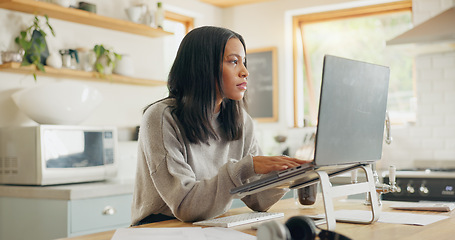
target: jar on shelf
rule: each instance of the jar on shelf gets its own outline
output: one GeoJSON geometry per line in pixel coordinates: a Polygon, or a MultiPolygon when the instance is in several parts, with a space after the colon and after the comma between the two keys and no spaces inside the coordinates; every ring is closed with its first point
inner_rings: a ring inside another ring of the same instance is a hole
{"type": "Polygon", "coordinates": [[[90,49],[86,48],[77,48],[78,53],[79,57],[79,64],[78,68],[79,70],[88,71],[86,72],[94,71],[94,65],[96,61],[96,55],[94,51],[90,49]]]}

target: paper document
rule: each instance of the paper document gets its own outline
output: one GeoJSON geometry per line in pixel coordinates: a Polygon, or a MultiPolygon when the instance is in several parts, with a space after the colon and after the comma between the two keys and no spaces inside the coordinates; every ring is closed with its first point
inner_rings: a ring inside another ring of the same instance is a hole
{"type": "Polygon", "coordinates": [[[394,209],[403,210],[409,210],[418,211],[416,210],[425,211],[432,211],[449,212],[455,209],[455,203],[451,202],[408,202],[406,203],[398,203],[391,206],[390,207],[394,209]]]}
{"type": "MultiPolygon", "coordinates": [[[[424,226],[450,217],[442,215],[420,214],[411,213],[393,212],[381,212],[379,218],[378,222],[387,223],[403,224],[412,225],[419,225],[424,226]]],[[[366,221],[371,219],[371,211],[357,210],[340,210],[335,212],[335,218],[343,222],[349,222],[349,220],[361,220],[366,221]]],[[[316,218],[325,218],[325,214],[320,214],[315,216],[310,216],[316,218]]]]}
{"type": "Polygon", "coordinates": [[[114,235],[111,240],[148,240],[152,239],[165,240],[192,240],[196,239],[201,240],[230,240],[234,239],[239,240],[256,240],[256,237],[251,235],[240,232],[232,229],[213,227],[206,228],[196,227],[186,227],[182,228],[123,228],[117,229],[114,235]]]}
{"type": "Polygon", "coordinates": [[[219,227],[210,227],[206,228],[202,228],[202,230],[207,240],[257,240],[256,236],[250,235],[242,232],[227,228],[219,227]]]}

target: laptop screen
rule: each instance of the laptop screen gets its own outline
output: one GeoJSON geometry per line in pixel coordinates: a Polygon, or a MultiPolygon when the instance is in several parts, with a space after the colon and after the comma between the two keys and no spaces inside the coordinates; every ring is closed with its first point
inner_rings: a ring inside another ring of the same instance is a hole
{"type": "Polygon", "coordinates": [[[382,148],[389,83],[389,67],[327,55],[324,60],[319,109],[314,158],[316,165],[321,166],[354,163],[362,163],[380,160],[382,155],[382,148]]]}

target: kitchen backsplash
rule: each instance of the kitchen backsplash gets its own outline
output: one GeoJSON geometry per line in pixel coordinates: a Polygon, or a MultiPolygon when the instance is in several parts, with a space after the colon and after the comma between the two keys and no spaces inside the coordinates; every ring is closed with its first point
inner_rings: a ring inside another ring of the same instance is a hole
{"type": "MultiPolygon", "coordinates": [[[[446,161],[450,161],[455,159],[455,50],[442,52],[429,52],[415,57],[417,109],[417,123],[413,126],[392,126],[392,133],[394,140],[392,144],[384,146],[384,155],[381,164],[385,167],[390,164],[394,164],[399,168],[404,168],[413,167],[413,161],[425,160],[446,161]]],[[[424,21],[455,5],[455,0],[413,0],[413,14],[415,26],[424,21]]]]}

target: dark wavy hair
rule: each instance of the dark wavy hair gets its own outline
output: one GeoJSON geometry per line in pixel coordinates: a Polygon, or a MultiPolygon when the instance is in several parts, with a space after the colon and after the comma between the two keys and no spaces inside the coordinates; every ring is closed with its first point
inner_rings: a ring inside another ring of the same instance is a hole
{"type": "Polygon", "coordinates": [[[218,88],[221,95],[224,96],[222,75],[224,54],[226,44],[229,39],[236,38],[240,40],[246,53],[246,46],[243,37],[239,34],[228,29],[224,28],[209,26],[203,26],[195,29],[189,32],[182,41],[179,48],[174,62],[169,74],[168,80],[169,98],[176,98],[176,105],[174,113],[180,122],[188,140],[193,143],[207,143],[210,138],[218,139],[220,137],[228,141],[241,139],[243,132],[243,108],[245,105],[245,98],[239,101],[223,98],[219,116],[217,120],[219,121],[222,129],[222,136],[218,136],[210,122],[214,113],[218,88]]]}

